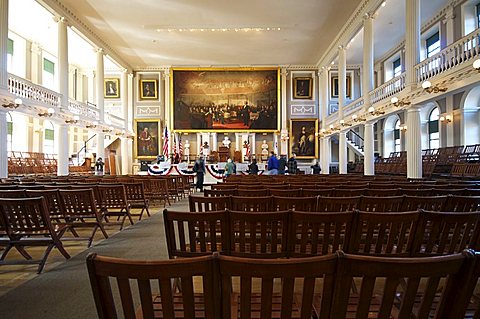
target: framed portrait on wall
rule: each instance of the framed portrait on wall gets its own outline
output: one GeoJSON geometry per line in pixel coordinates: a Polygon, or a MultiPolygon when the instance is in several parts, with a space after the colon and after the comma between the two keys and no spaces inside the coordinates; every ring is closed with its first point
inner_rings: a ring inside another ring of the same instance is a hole
{"type": "MultiPolygon", "coordinates": [[[[334,98],[338,98],[339,94],[339,87],[338,76],[333,76],[331,79],[331,97],[334,98]]],[[[351,88],[352,82],[351,84],[351,79],[352,79],[350,75],[347,75],[346,78],[346,96],[347,98],[351,98],[352,96],[351,92],[352,92],[351,88]]]]}
{"type": "Polygon", "coordinates": [[[294,87],[294,98],[297,99],[312,99],[313,79],[309,77],[298,77],[294,79],[293,83],[294,87]]]}
{"type": "Polygon", "coordinates": [[[158,97],[157,80],[153,79],[154,80],[150,79],[146,80],[141,80],[140,83],[140,99],[143,100],[158,99],[158,97]]]}
{"type": "Polygon", "coordinates": [[[120,91],[119,82],[120,82],[119,78],[105,78],[104,81],[104,98],[120,98],[120,91]]]}
{"type": "Polygon", "coordinates": [[[135,154],[135,158],[155,159],[159,153],[160,147],[161,134],[160,119],[135,119],[135,141],[134,146],[135,154]]]}
{"type": "Polygon", "coordinates": [[[290,123],[290,142],[291,152],[296,153],[297,158],[309,159],[310,158],[315,158],[317,154],[318,144],[318,140],[315,134],[318,130],[318,119],[292,119],[290,123]]]}
{"type": "Polygon", "coordinates": [[[279,68],[264,67],[266,68],[177,68],[172,70],[171,87],[173,91],[171,121],[176,131],[191,132],[271,132],[279,130],[280,109],[279,68]]]}

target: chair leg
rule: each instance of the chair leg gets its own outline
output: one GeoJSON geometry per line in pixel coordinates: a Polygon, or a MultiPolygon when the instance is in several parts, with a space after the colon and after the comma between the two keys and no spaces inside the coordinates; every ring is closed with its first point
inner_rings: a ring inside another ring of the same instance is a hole
{"type": "Polygon", "coordinates": [[[15,246],[15,247],[17,250],[25,259],[30,260],[32,259],[31,255],[28,254],[24,248],[25,247],[19,246],[15,246]]]}
{"type": "Polygon", "coordinates": [[[10,245],[6,246],[5,250],[0,258],[0,261],[3,261],[6,257],[8,253],[11,249],[13,246],[12,244],[8,244],[10,245]]]}
{"type": "Polygon", "coordinates": [[[92,244],[94,236],[98,228],[102,226],[99,225],[95,225],[92,232],[90,238],[89,236],[87,247],[90,248],[92,244]]]}
{"type": "Polygon", "coordinates": [[[39,275],[42,271],[45,265],[46,261],[48,257],[48,256],[55,245],[54,243],[51,243],[47,248],[41,260],[40,261],[37,271],[37,272],[39,275]]]}
{"type": "Polygon", "coordinates": [[[123,216],[121,223],[120,230],[122,230],[127,216],[125,212],[125,214],[123,216]]]}
{"type": "Polygon", "coordinates": [[[128,216],[130,223],[132,226],[134,223],[132,217],[132,216],[129,209],[127,209],[125,213],[126,213],[126,216],[128,216]]]}
{"type": "Polygon", "coordinates": [[[73,235],[75,237],[79,237],[78,233],[72,228],[69,229],[69,230],[73,235]]]}
{"type": "Polygon", "coordinates": [[[152,216],[151,215],[149,211],[148,206],[145,206],[145,209],[148,217],[152,216]]]}
{"type": "Polygon", "coordinates": [[[64,245],[60,242],[56,242],[55,245],[56,247],[60,252],[66,259],[70,259],[71,257],[68,253],[63,246],[64,245]]]}

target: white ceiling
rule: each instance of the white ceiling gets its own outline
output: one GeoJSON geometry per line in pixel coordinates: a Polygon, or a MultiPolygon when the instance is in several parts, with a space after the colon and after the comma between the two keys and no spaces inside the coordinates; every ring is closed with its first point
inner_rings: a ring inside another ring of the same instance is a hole
{"type": "Polygon", "coordinates": [[[66,0],[61,1],[75,14],[94,26],[95,32],[113,48],[125,61],[135,68],[142,68],[150,66],[175,65],[256,65],[315,64],[322,55],[359,4],[362,0],[261,0],[226,0],[222,1],[210,0],[101,0],[66,0]],[[204,28],[280,27],[281,31],[223,32],[170,32],[166,31],[156,32],[157,28],[204,28]]]}

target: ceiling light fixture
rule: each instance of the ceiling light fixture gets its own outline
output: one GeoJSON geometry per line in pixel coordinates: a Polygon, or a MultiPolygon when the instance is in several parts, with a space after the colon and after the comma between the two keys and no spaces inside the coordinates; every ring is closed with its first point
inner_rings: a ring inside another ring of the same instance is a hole
{"type": "Polygon", "coordinates": [[[447,88],[441,88],[437,85],[436,85],[432,87],[432,83],[429,81],[424,81],[422,84],[422,88],[428,93],[436,93],[443,92],[447,91],[447,88]]]}
{"type": "Polygon", "coordinates": [[[70,124],[74,124],[78,123],[79,119],[79,116],[76,115],[72,118],[74,119],[65,120],[65,123],[70,124]]]}
{"type": "Polygon", "coordinates": [[[43,117],[49,117],[53,116],[53,115],[55,112],[54,108],[48,108],[46,112],[38,113],[38,116],[43,117]]]}
{"type": "Polygon", "coordinates": [[[396,97],[392,97],[390,101],[395,107],[402,107],[406,105],[410,105],[411,103],[412,102],[401,101],[396,97]]]}
{"type": "Polygon", "coordinates": [[[374,116],[386,114],[385,113],[384,111],[376,111],[374,107],[372,106],[373,107],[369,107],[368,110],[369,113],[374,116]]]}
{"type": "Polygon", "coordinates": [[[353,125],[351,124],[345,123],[345,121],[344,120],[340,120],[340,122],[339,122],[342,127],[349,127],[353,125]]]}
{"type": "Polygon", "coordinates": [[[452,120],[452,116],[450,115],[445,115],[447,116],[442,116],[438,119],[442,122],[450,123],[454,120],[452,120]]]}
{"type": "Polygon", "coordinates": [[[11,108],[15,109],[22,105],[23,103],[23,101],[19,98],[15,98],[14,102],[11,102],[7,104],[2,104],[3,107],[7,108],[11,108]]]}
{"type": "Polygon", "coordinates": [[[97,120],[96,122],[95,120],[92,124],[86,125],[86,128],[96,128],[98,124],[97,120]]]}
{"type": "Polygon", "coordinates": [[[352,120],[356,122],[361,122],[366,121],[366,119],[361,117],[360,118],[355,114],[353,115],[352,116],[352,120]]]}
{"type": "Polygon", "coordinates": [[[478,71],[480,72],[480,59],[478,59],[474,61],[473,64],[473,68],[478,71]]]}

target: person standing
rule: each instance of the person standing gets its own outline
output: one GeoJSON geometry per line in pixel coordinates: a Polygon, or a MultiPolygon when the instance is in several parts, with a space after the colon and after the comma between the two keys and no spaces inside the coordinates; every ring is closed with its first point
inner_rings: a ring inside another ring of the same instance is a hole
{"type": "Polygon", "coordinates": [[[278,174],[281,175],[285,175],[285,171],[287,166],[287,162],[286,155],[281,155],[279,160],[278,163],[278,174]]]}
{"type": "Polygon", "coordinates": [[[225,166],[225,176],[227,179],[230,175],[234,174],[235,169],[235,165],[234,164],[230,158],[229,157],[225,166]]]}
{"type": "Polygon", "coordinates": [[[273,151],[271,151],[270,154],[271,154],[269,158],[267,163],[268,169],[268,174],[271,175],[278,175],[278,170],[279,164],[278,160],[273,151]]]}
{"type": "Polygon", "coordinates": [[[196,174],[197,181],[196,182],[196,189],[199,189],[200,192],[203,192],[204,176],[204,175],[206,171],[205,163],[203,159],[203,157],[199,157],[196,161],[194,165],[193,170],[196,174]]]}
{"type": "Polygon", "coordinates": [[[288,159],[287,166],[288,172],[290,175],[294,175],[297,174],[298,166],[297,167],[296,154],[294,153],[292,153],[292,156],[288,159]]]}
{"type": "Polygon", "coordinates": [[[318,162],[318,161],[313,165],[311,166],[312,170],[312,174],[320,174],[321,170],[321,168],[318,162]]]}
{"type": "Polygon", "coordinates": [[[104,163],[101,157],[99,157],[95,163],[95,170],[97,175],[103,175],[103,171],[104,163]]]}
{"type": "Polygon", "coordinates": [[[248,167],[249,169],[249,174],[252,175],[258,175],[259,168],[258,167],[256,159],[253,159],[251,163],[250,163],[248,167]]]}

